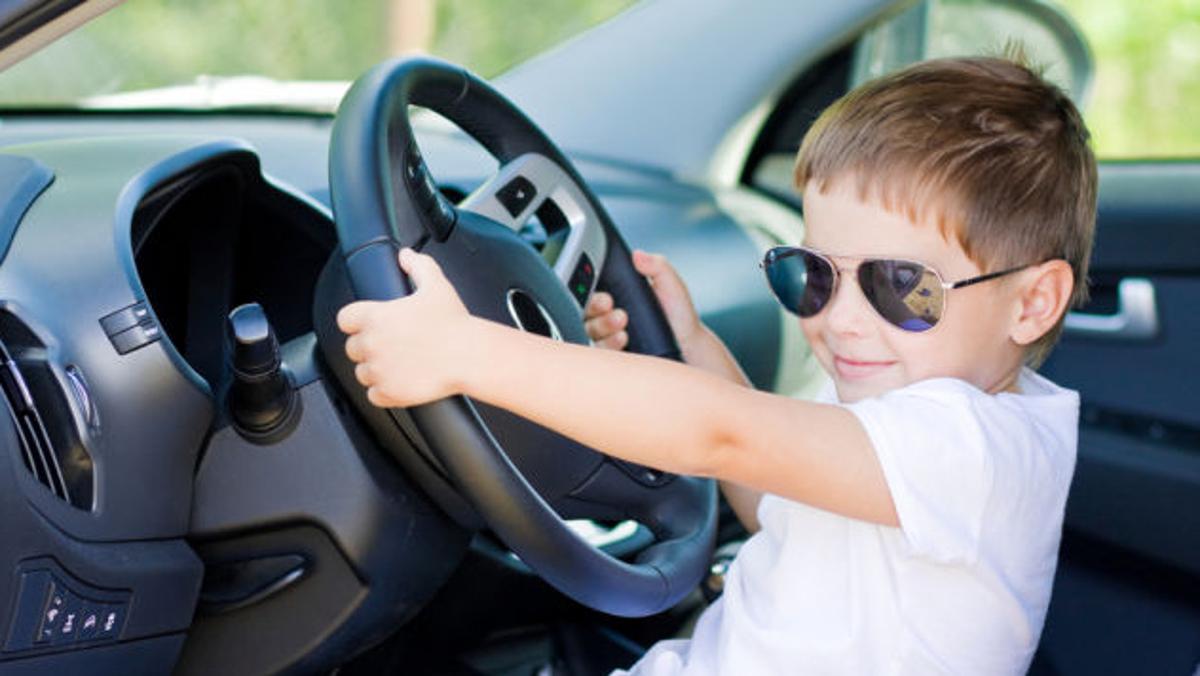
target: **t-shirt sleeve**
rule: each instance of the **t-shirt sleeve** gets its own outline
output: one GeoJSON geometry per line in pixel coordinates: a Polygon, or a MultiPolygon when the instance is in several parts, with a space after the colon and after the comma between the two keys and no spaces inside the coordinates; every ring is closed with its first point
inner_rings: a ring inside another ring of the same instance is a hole
{"type": "Polygon", "coordinates": [[[986,435],[977,406],[984,395],[965,382],[948,379],[938,379],[924,382],[874,398],[847,405],[862,424],[873,446],[890,490],[904,536],[917,555],[945,563],[971,563],[978,555],[984,512],[993,487],[994,469],[988,451],[986,435]]]}

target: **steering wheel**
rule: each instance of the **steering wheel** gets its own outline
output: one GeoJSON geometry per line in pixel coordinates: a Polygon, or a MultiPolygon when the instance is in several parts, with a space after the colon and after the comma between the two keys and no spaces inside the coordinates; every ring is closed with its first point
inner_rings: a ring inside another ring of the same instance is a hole
{"type": "MultiPolygon", "coordinates": [[[[561,341],[588,344],[581,308],[597,285],[608,291],[629,314],[629,350],[678,360],[678,348],[651,288],[633,268],[628,248],[595,196],[560,150],[516,107],[486,83],[461,68],[429,58],[391,60],[378,65],[357,80],[340,104],[330,143],[330,189],[340,248],[330,265],[342,269],[355,299],[386,300],[406,296],[411,290],[395,259],[399,248],[408,245],[437,259],[472,314],[561,341]],[[438,191],[413,138],[408,107],[427,107],[455,123],[500,161],[500,169],[460,205],[454,206],[438,191]],[[556,236],[541,253],[517,233],[535,215],[556,236]]],[[[459,397],[383,414],[368,403],[343,352],[345,336],[329,334],[327,317],[324,331],[318,331],[323,353],[339,383],[380,440],[435,502],[464,525],[478,527],[476,515],[527,565],[560,591],[589,607],[616,615],[641,616],[666,610],[695,588],[706,571],[715,535],[717,501],[714,481],[669,474],[613,459],[508,412],[459,397]],[[654,533],[655,541],[627,562],[589,544],[566,524],[571,519],[636,520],[654,533]]]]}

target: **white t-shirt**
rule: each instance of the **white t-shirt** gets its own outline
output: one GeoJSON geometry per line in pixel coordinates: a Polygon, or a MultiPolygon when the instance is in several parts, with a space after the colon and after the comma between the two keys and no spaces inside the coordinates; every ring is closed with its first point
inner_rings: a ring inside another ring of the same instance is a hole
{"type": "MultiPolygon", "coordinates": [[[[851,519],[773,495],[764,496],[757,510],[762,529],[745,543],[726,575],[724,595],[703,613],[691,640],[660,641],[631,670],[639,676],[714,674],[1024,674],[1039,640],[1051,592],[1067,494],[1076,459],[1078,396],[1026,368],[1018,380],[1019,393],[988,394],[959,379],[931,379],[847,406],[862,422],[877,453],[900,520],[901,529],[851,519]]],[[[821,399],[833,402],[832,387],[821,399]]]]}

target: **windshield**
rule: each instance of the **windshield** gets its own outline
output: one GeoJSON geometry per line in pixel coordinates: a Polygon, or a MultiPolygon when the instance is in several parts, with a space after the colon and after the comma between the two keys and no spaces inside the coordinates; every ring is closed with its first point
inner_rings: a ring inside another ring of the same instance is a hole
{"type": "Polygon", "coordinates": [[[0,108],[182,108],[279,107],[332,111],[348,83],[374,64],[394,55],[421,51],[462,64],[484,77],[492,76],[620,12],[635,0],[239,0],[128,0],[0,74],[0,108]]]}

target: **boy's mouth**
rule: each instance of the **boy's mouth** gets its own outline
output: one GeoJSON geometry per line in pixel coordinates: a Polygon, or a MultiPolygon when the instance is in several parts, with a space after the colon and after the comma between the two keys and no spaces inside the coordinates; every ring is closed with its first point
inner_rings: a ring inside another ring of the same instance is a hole
{"type": "Polygon", "coordinates": [[[834,355],[834,364],[838,376],[845,380],[856,380],[871,377],[885,370],[895,364],[895,361],[877,361],[855,360],[834,355]]]}

